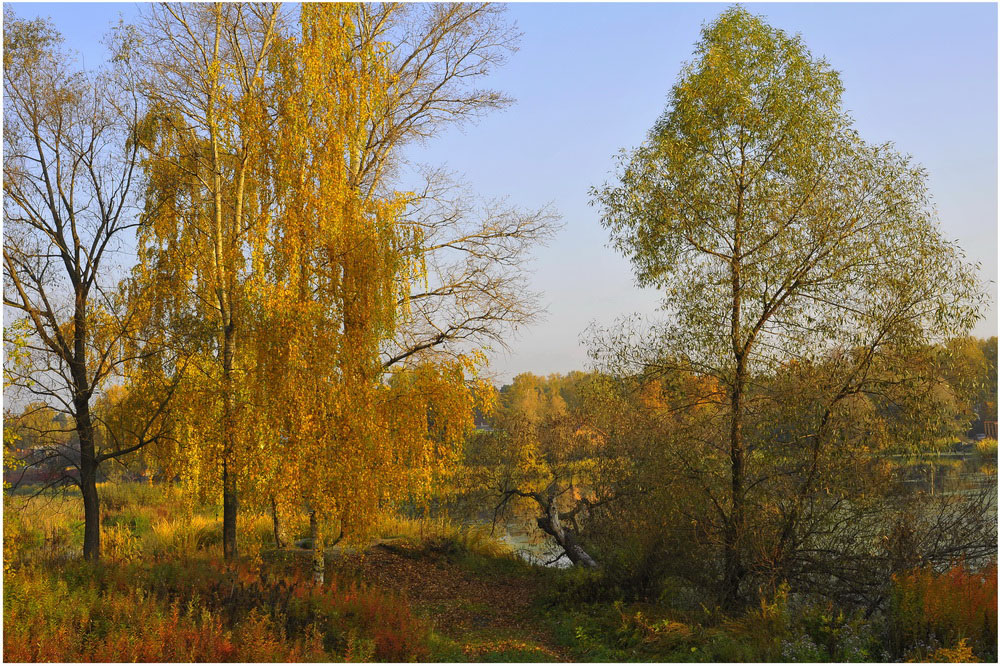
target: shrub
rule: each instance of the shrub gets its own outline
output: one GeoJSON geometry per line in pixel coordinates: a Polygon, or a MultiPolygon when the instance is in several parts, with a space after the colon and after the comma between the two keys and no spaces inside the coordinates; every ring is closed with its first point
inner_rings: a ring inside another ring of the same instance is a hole
{"type": "Polygon", "coordinates": [[[336,580],[319,589],[296,582],[293,586],[296,591],[294,595],[299,601],[289,607],[290,623],[313,622],[327,634],[327,644],[347,658],[359,659],[360,655],[371,652],[378,661],[410,661],[426,656],[429,627],[413,615],[405,602],[397,597],[352,582],[345,584],[336,580]]]}
{"type": "Polygon", "coordinates": [[[897,653],[912,652],[914,646],[928,646],[918,651],[927,652],[936,647],[960,650],[964,638],[975,654],[984,659],[995,659],[997,654],[997,567],[995,562],[979,571],[973,571],[960,562],[940,573],[928,566],[894,577],[890,631],[890,640],[897,653]]]}
{"type": "Polygon", "coordinates": [[[993,438],[986,438],[976,442],[975,447],[978,454],[982,457],[996,460],[998,449],[998,440],[993,438]]]}
{"type": "Polygon", "coordinates": [[[928,660],[932,662],[953,663],[974,663],[979,661],[975,656],[971,648],[966,645],[967,640],[963,638],[952,648],[938,648],[931,653],[928,660]]]}
{"type": "Polygon", "coordinates": [[[782,641],[780,657],[782,661],[789,662],[797,662],[814,663],[827,662],[831,661],[829,654],[821,647],[814,642],[809,634],[803,633],[791,639],[782,641]]]}
{"type": "Polygon", "coordinates": [[[103,555],[110,561],[123,562],[129,562],[139,559],[141,552],[140,541],[128,526],[119,523],[109,527],[101,527],[101,542],[103,555]]]}
{"type": "Polygon", "coordinates": [[[692,628],[685,624],[668,619],[654,620],[649,619],[640,610],[630,614],[623,612],[623,603],[617,602],[613,605],[621,617],[621,623],[617,631],[617,641],[621,647],[640,647],[657,652],[665,652],[686,646],[691,641],[693,633],[692,628]]]}
{"type": "Polygon", "coordinates": [[[621,590],[613,586],[606,580],[605,571],[578,567],[572,567],[552,572],[549,579],[550,583],[543,598],[548,605],[569,605],[621,600],[622,596],[621,590]]]}
{"type": "MultiPolygon", "coordinates": [[[[882,660],[883,656],[878,632],[874,630],[875,622],[868,620],[860,613],[848,613],[829,602],[818,602],[805,604],[791,612],[790,631],[796,638],[789,643],[789,648],[797,639],[800,647],[807,645],[803,638],[815,645],[820,652],[827,656],[820,661],[852,662],[868,662],[882,660]]],[[[786,644],[782,643],[782,655],[784,659],[786,651],[786,644]]]]}
{"type": "Polygon", "coordinates": [[[218,661],[239,660],[240,654],[221,624],[221,618],[194,604],[183,611],[179,604],[167,605],[152,598],[140,588],[101,590],[93,579],[80,586],[71,586],[65,581],[42,574],[28,575],[22,572],[5,582],[4,627],[4,658],[10,661],[218,661]]]}

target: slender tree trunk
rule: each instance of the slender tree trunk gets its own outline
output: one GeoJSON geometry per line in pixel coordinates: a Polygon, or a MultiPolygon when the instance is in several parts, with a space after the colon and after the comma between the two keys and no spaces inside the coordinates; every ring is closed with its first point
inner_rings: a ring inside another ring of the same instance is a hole
{"type": "Polygon", "coordinates": [[[228,321],[224,327],[223,344],[223,464],[222,470],[223,478],[223,542],[224,558],[227,562],[235,559],[238,555],[237,542],[237,517],[239,507],[235,471],[232,467],[236,449],[236,432],[233,399],[233,383],[232,376],[235,341],[231,310],[228,311],[228,321]]]}
{"type": "Polygon", "coordinates": [[[736,607],[740,600],[740,588],[745,572],[742,556],[742,541],[745,535],[745,454],[743,432],[743,420],[745,383],[743,359],[739,357],[737,364],[737,376],[732,397],[732,416],[730,437],[731,491],[731,502],[729,519],[724,534],[724,573],[722,603],[726,607],[736,607]]]}
{"type": "Polygon", "coordinates": [[[323,585],[325,581],[325,550],[322,532],[319,525],[319,520],[315,511],[310,511],[310,536],[312,540],[312,580],[315,585],[323,585]]]}
{"type": "Polygon", "coordinates": [[[84,508],[84,536],[83,553],[85,560],[97,562],[100,558],[100,504],[96,485],[98,464],[93,424],[89,406],[91,390],[86,367],[86,344],[88,332],[86,303],[87,299],[87,292],[77,284],[74,314],[73,359],[71,366],[71,375],[74,386],[74,394],[73,398],[76,422],[76,430],[80,446],[80,485],[84,508]]]}
{"type": "MultiPolygon", "coordinates": [[[[233,275],[228,261],[226,240],[228,236],[224,227],[223,184],[223,169],[216,104],[222,87],[219,81],[219,72],[215,71],[212,76],[206,107],[206,121],[209,133],[211,155],[213,210],[212,258],[214,273],[213,277],[221,332],[223,410],[222,459],[223,513],[223,548],[225,561],[232,562],[238,555],[236,541],[238,505],[234,459],[236,447],[233,396],[233,366],[235,354],[235,322],[232,299],[233,275]]],[[[222,7],[216,3],[212,55],[212,65],[218,67],[220,61],[220,47],[222,35],[222,7]]]]}
{"type": "MultiPolygon", "coordinates": [[[[730,510],[724,533],[724,574],[722,594],[722,604],[728,608],[738,606],[740,601],[740,587],[745,573],[742,555],[742,542],[746,530],[744,501],[745,453],[743,433],[744,404],[747,370],[746,366],[749,342],[744,342],[742,334],[742,225],[744,194],[741,176],[734,227],[733,255],[730,264],[732,297],[731,316],[731,345],[736,365],[731,397],[731,424],[729,440],[731,473],[731,497],[730,510]]],[[[747,164],[745,158],[741,162],[747,164]]]]}
{"type": "Polygon", "coordinates": [[[222,476],[223,486],[223,542],[224,560],[233,561],[237,556],[236,536],[237,534],[236,521],[238,509],[238,499],[235,487],[235,476],[228,469],[228,463],[224,459],[222,476]]]}
{"type": "Polygon", "coordinates": [[[287,546],[287,542],[274,495],[271,499],[273,530],[276,546],[278,548],[284,548],[287,546]]]}

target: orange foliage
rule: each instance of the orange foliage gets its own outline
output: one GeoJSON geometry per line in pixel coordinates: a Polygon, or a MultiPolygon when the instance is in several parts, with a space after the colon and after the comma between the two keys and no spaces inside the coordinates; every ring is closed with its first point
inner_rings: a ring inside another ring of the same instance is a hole
{"type": "Polygon", "coordinates": [[[298,574],[264,577],[247,567],[228,573],[218,562],[193,561],[146,568],[136,566],[110,567],[93,572],[70,569],[59,574],[26,569],[4,578],[4,659],[19,662],[58,661],[114,662],[289,662],[312,661],[411,661],[427,657],[429,626],[413,616],[404,600],[352,582],[335,581],[323,588],[312,587],[298,574]]]}
{"type": "Polygon", "coordinates": [[[942,573],[937,573],[931,566],[894,576],[894,609],[895,639],[905,646],[935,640],[946,646],[954,646],[955,650],[965,647],[964,639],[982,656],[985,650],[995,650],[997,639],[997,566],[995,562],[979,571],[972,571],[960,562],[942,573]]]}

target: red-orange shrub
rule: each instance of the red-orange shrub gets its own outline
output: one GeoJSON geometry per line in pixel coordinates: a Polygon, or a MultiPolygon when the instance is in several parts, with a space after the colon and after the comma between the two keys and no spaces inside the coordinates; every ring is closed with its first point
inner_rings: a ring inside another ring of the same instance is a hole
{"type": "Polygon", "coordinates": [[[953,647],[965,638],[979,658],[996,658],[997,628],[997,566],[995,562],[978,571],[972,571],[960,562],[940,574],[929,566],[894,577],[892,620],[894,641],[903,653],[911,646],[937,644],[943,647],[953,647]]]}

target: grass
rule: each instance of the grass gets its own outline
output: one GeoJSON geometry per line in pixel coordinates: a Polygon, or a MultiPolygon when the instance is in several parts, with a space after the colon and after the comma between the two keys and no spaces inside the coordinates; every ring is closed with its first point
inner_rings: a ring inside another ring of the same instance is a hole
{"type": "MultiPolygon", "coordinates": [[[[270,517],[243,511],[239,524],[241,560],[232,569],[222,563],[218,506],[190,502],[178,487],[156,484],[102,484],[102,563],[96,567],[82,561],[82,509],[78,493],[50,494],[29,500],[26,495],[10,496],[4,506],[4,656],[10,661],[409,661],[419,660],[548,661],[550,649],[530,636],[482,635],[448,624],[447,616],[495,618],[495,607],[470,590],[468,576],[524,575],[529,569],[484,529],[459,527],[446,520],[385,517],[376,528],[376,542],[388,545],[328,559],[328,583],[319,590],[308,584],[309,553],[297,549],[275,550],[270,517]],[[402,573],[418,583],[458,581],[455,588],[446,590],[437,612],[424,612],[432,605],[396,593],[400,567],[411,561],[417,572],[402,573]],[[374,571],[376,558],[392,580],[379,580],[374,571]]],[[[302,518],[286,522],[290,536],[303,533],[308,522],[302,518]]]]}
{"type": "Polygon", "coordinates": [[[244,565],[231,570],[211,558],[199,557],[157,564],[111,564],[94,568],[79,561],[59,569],[27,566],[5,577],[4,595],[4,658],[14,661],[346,661],[358,660],[409,661],[427,658],[430,625],[414,616],[405,602],[392,594],[338,579],[320,589],[307,584],[303,575],[272,577],[244,565]]]}
{"type": "Polygon", "coordinates": [[[530,565],[516,555],[509,545],[498,540],[487,526],[461,526],[443,518],[425,518],[415,519],[398,516],[386,516],[381,518],[376,528],[376,533],[392,550],[408,557],[444,561],[458,566],[478,575],[499,577],[532,575],[538,568],[530,565]]]}
{"type": "MultiPolygon", "coordinates": [[[[701,613],[672,609],[669,600],[659,604],[585,603],[579,599],[580,588],[563,583],[548,592],[547,603],[557,642],[577,661],[600,662],[773,662],[996,661],[996,564],[974,572],[959,563],[943,573],[924,568],[896,578],[891,588],[893,600],[886,612],[867,617],[862,612],[839,609],[827,600],[793,597],[783,588],[758,606],[734,617],[706,607],[701,613]],[[558,594],[570,593],[573,598],[560,601],[558,594]]],[[[586,572],[569,572],[564,577],[577,577],[586,572]]]]}
{"type": "MultiPolygon", "coordinates": [[[[28,501],[22,494],[7,498],[4,525],[4,658],[9,661],[399,661],[476,662],[623,661],[711,662],[778,661],[991,660],[996,654],[996,570],[970,571],[958,564],[946,573],[920,569],[895,579],[889,613],[866,618],[815,600],[793,598],[783,589],[757,607],[734,617],[683,602],[681,591],[666,592],[657,603],[610,603],[606,594],[594,596],[605,583],[600,572],[546,569],[525,563],[482,527],[457,525],[445,519],[384,516],[375,527],[370,545],[334,550],[328,558],[327,585],[317,589],[309,583],[309,552],[274,548],[269,517],[244,511],[239,522],[241,560],[231,567],[222,563],[218,506],[190,502],[176,486],[112,483],[101,489],[104,500],[102,527],[104,562],[96,567],[81,561],[82,511],[78,495],[54,494],[28,501]]],[[[303,516],[286,520],[289,536],[302,534],[308,525],[303,516]]]]}

